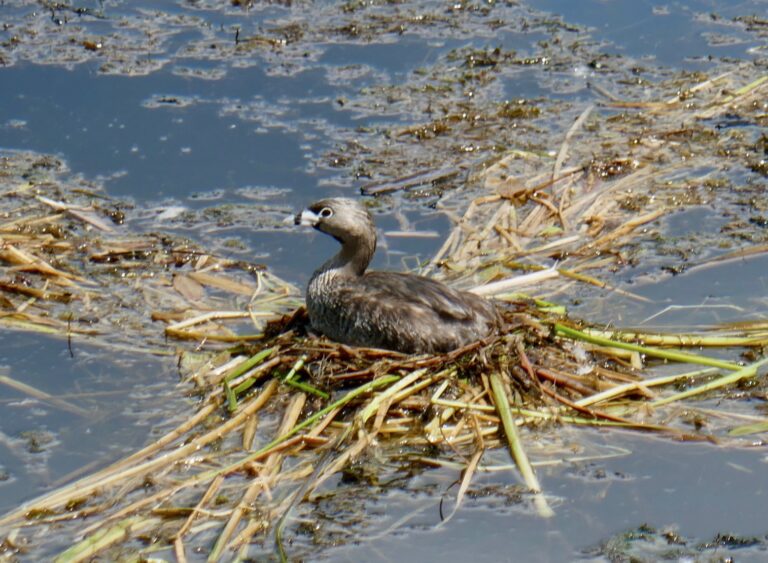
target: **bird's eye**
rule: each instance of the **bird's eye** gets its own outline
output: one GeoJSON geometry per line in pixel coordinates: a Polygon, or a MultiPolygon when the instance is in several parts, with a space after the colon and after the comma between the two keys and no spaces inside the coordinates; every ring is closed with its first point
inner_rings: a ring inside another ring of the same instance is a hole
{"type": "Polygon", "coordinates": [[[319,216],[324,219],[327,219],[333,216],[333,211],[330,207],[325,207],[320,211],[319,216]]]}

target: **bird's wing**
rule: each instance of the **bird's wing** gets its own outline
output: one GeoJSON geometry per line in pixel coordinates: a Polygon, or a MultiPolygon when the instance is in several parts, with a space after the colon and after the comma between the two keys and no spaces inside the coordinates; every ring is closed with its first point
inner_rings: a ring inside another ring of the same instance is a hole
{"type": "Polygon", "coordinates": [[[366,297],[384,302],[395,302],[400,301],[411,306],[416,305],[435,312],[441,317],[461,321],[472,319],[476,316],[476,312],[470,305],[477,299],[473,295],[460,292],[432,279],[408,274],[389,272],[372,272],[365,274],[366,297]]]}

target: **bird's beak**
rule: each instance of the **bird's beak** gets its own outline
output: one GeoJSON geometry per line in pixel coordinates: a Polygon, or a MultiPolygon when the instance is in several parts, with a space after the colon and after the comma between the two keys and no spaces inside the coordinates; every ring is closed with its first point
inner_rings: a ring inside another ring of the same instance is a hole
{"type": "Polygon", "coordinates": [[[313,212],[308,209],[305,209],[294,217],[294,224],[297,225],[308,226],[312,227],[316,226],[319,220],[319,216],[313,212]]]}

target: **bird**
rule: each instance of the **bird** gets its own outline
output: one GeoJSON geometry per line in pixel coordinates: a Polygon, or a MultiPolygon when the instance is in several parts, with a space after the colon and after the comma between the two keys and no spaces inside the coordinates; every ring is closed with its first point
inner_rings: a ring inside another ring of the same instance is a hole
{"type": "Polygon", "coordinates": [[[307,285],[306,304],[311,329],[337,342],[353,346],[384,349],[410,354],[429,354],[446,353],[492,335],[499,329],[500,317],[493,303],[479,296],[452,288],[434,279],[407,273],[380,271],[366,271],[376,250],[377,237],[374,219],[366,207],[355,199],[338,197],[322,199],[313,203],[294,217],[294,224],[311,227],[334,238],[342,245],[340,251],[314,271],[307,285]]]}

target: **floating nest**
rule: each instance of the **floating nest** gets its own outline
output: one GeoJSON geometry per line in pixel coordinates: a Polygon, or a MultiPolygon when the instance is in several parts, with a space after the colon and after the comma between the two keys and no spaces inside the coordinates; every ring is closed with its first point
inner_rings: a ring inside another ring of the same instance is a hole
{"type": "MultiPolygon", "coordinates": [[[[322,485],[335,474],[352,472],[363,463],[382,471],[380,457],[406,474],[437,466],[463,470],[456,503],[458,507],[475,472],[495,469],[482,463],[485,452],[507,446],[527,486],[522,494],[543,517],[553,514],[516,427],[546,429],[568,424],[623,428],[666,434],[675,439],[737,444],[737,435],[757,433],[766,422],[755,417],[752,425],[744,425],[745,414],[719,411],[715,422],[692,428],[687,418],[695,411],[703,420],[712,418],[706,408],[686,402],[685,416],[669,417],[669,412],[655,414],[656,408],[754,377],[767,360],[745,365],[636,343],[652,335],[612,334],[613,339],[570,323],[567,319],[532,302],[518,302],[504,310],[504,334],[441,356],[409,356],[380,350],[351,348],[304,334],[304,310],[270,324],[259,345],[243,345],[211,360],[190,375],[202,399],[196,412],[181,425],[125,460],[47,495],[2,518],[0,525],[13,527],[5,541],[5,549],[22,550],[51,532],[78,533],[86,538],[58,556],[62,561],[85,560],[97,554],[112,559],[128,552],[154,553],[172,549],[181,561],[189,549],[205,548],[211,561],[270,549],[274,540],[282,551],[284,533],[295,534],[289,514],[305,514],[301,504],[331,493],[322,485]],[[642,355],[667,362],[694,363],[713,366],[650,378],[632,367],[642,355]]],[[[676,344],[762,347],[768,344],[768,327],[764,325],[717,342],[712,335],[677,336],[676,344]]]]}

